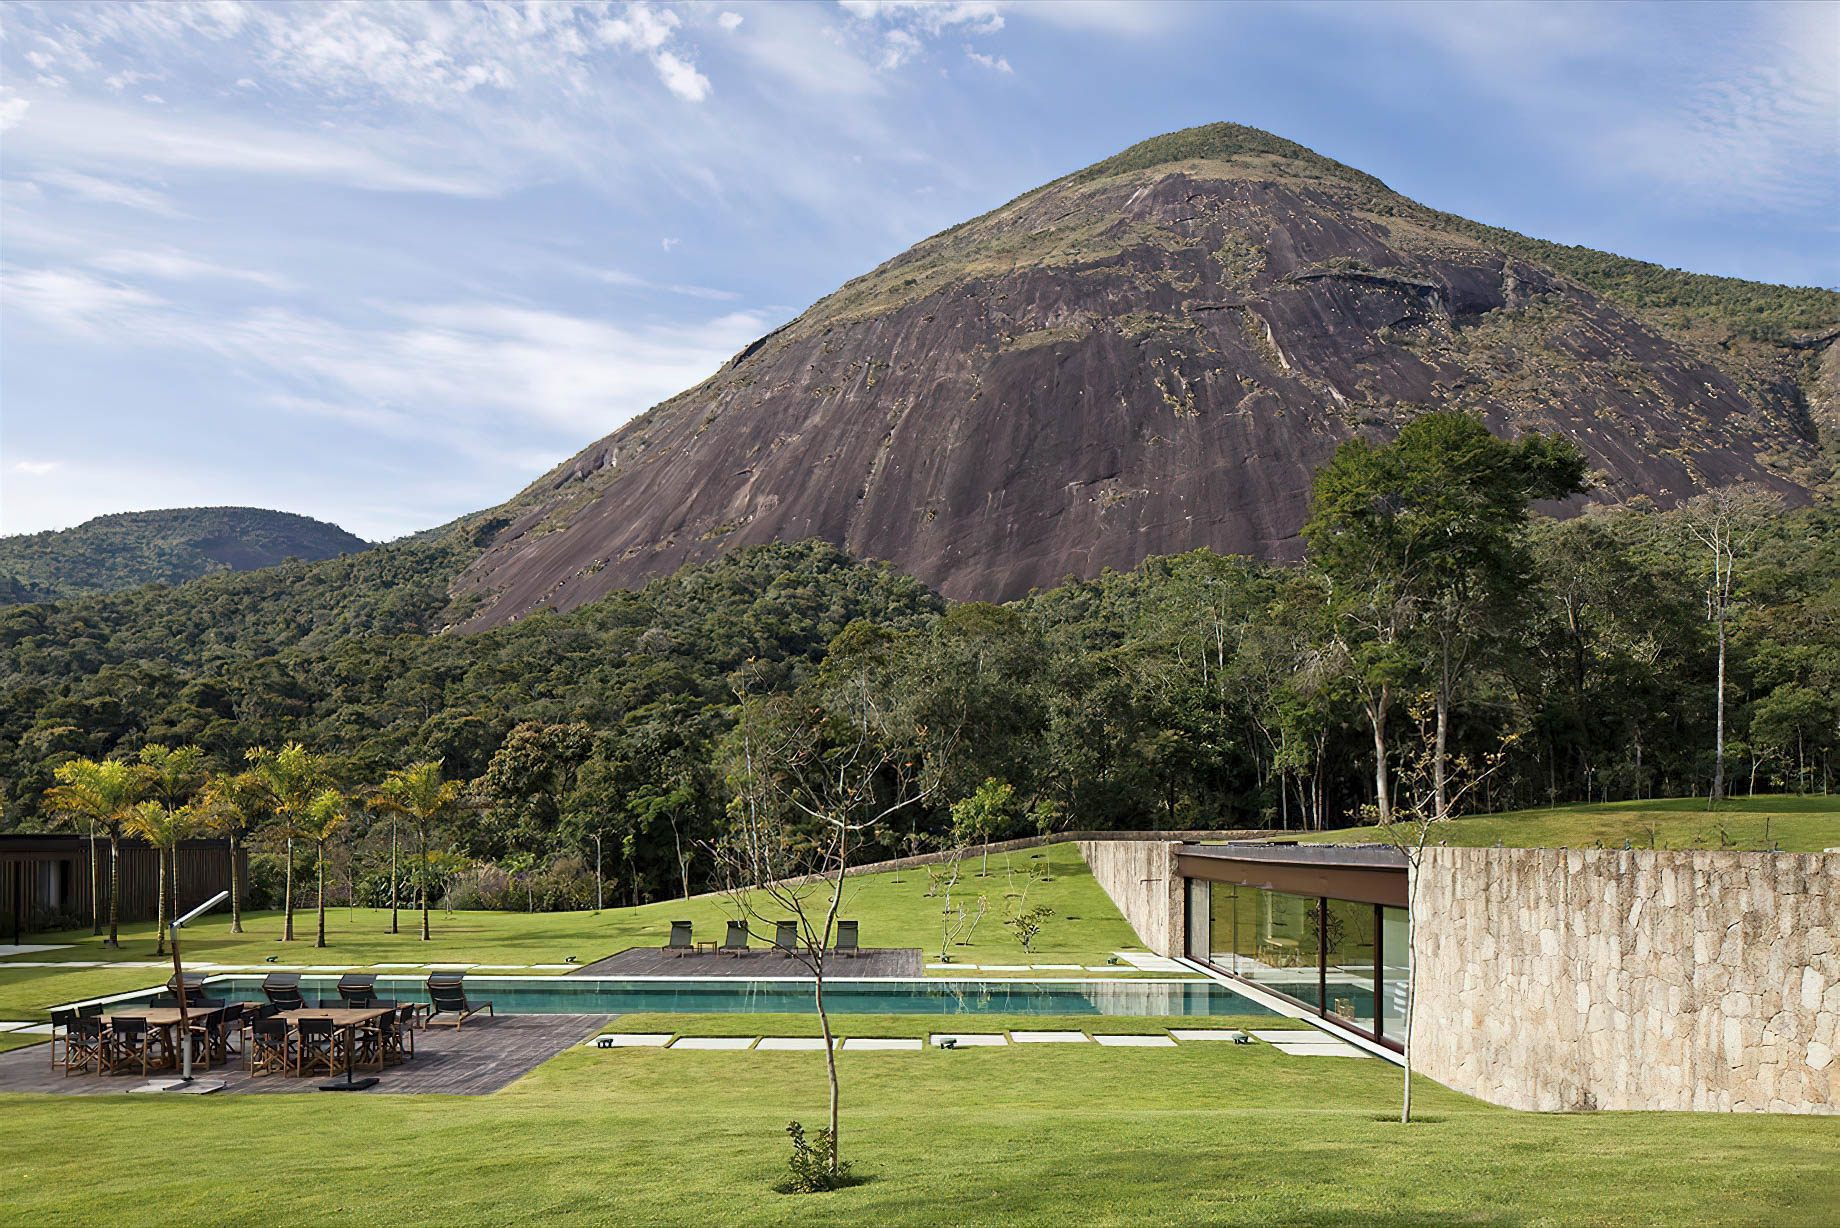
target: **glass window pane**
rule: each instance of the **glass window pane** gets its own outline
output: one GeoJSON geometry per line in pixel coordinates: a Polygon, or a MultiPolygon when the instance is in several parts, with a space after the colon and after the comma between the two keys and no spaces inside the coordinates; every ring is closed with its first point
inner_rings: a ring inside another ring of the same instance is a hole
{"type": "Polygon", "coordinates": [[[1375,998],[1376,910],[1373,904],[1329,899],[1325,909],[1323,941],[1326,949],[1325,994],[1328,1012],[1369,1031],[1375,1030],[1375,998]]]}
{"type": "Polygon", "coordinates": [[[1407,977],[1410,954],[1410,925],[1407,910],[1386,906],[1382,911],[1383,981],[1381,999],[1381,1032],[1391,1037],[1403,1041],[1405,1030],[1407,977]]]}
{"type": "Polygon", "coordinates": [[[1207,880],[1187,879],[1187,935],[1186,952],[1189,958],[1207,963],[1211,959],[1210,941],[1210,885],[1207,880]]]}

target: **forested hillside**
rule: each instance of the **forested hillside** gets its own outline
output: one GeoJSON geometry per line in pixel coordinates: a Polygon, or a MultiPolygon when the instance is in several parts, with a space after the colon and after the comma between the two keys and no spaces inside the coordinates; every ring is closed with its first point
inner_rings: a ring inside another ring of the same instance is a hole
{"type": "MultiPolygon", "coordinates": [[[[0,613],[0,764],[8,828],[31,829],[54,821],[41,799],[60,761],[134,753],[143,745],[195,743],[232,769],[248,747],[297,739],[328,758],[336,782],[360,799],[393,767],[437,757],[475,800],[446,836],[448,876],[471,863],[474,901],[580,903],[582,867],[598,834],[623,897],[647,899],[711,881],[702,847],[736,796],[738,696],[778,697],[791,713],[827,711],[851,687],[869,687],[914,741],[901,755],[936,775],[937,792],[861,852],[864,857],[951,840],[952,805],[996,780],[1014,792],[995,812],[1000,835],[1052,827],[1335,826],[1360,820],[1373,798],[1372,740],[1340,600],[1327,572],[1192,552],[1034,594],[1010,605],[946,604],[914,580],[816,541],[743,550],[564,614],[542,613],[478,635],[454,635],[443,584],[477,548],[456,536],[439,545],[395,545],[340,559],[0,613]],[[496,863],[547,876],[543,891],[492,894],[496,863]]],[[[1466,683],[1452,704],[1452,749],[1462,757],[1504,756],[1502,768],[1464,805],[1478,809],[1703,792],[1711,775],[1716,638],[1707,618],[1707,560],[1683,513],[1634,506],[1557,522],[1534,518],[1519,533],[1526,580],[1476,620],[1466,683]]],[[[1831,788],[1840,760],[1840,513],[1821,507],[1774,516],[1742,543],[1732,617],[1727,764],[1731,790],[1831,788]]],[[[1391,737],[1399,763],[1409,758],[1426,666],[1407,654],[1399,670],[1391,737]]],[[[348,848],[374,889],[379,817],[359,816],[348,848]]]]}
{"type": "Polygon", "coordinates": [[[288,513],[239,506],[158,510],[99,516],[71,529],[0,537],[0,603],[54,600],[127,589],[150,583],[178,584],[219,571],[244,571],[271,566],[290,558],[312,561],[365,550],[369,544],[335,525],[288,513]]]}

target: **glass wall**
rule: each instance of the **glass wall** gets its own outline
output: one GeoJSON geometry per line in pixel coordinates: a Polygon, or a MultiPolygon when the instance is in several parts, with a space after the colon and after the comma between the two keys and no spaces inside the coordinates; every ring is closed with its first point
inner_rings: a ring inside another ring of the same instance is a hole
{"type": "Polygon", "coordinates": [[[1377,956],[1376,905],[1327,898],[1324,913],[1325,976],[1324,997],[1329,1012],[1367,1031],[1376,1031],[1375,1018],[1377,956]]]}
{"type": "Polygon", "coordinates": [[[1308,897],[1227,882],[1190,879],[1187,884],[1188,912],[1187,952],[1189,957],[1265,987],[1362,1030],[1397,1043],[1403,1040],[1409,931],[1406,909],[1332,898],[1308,897]]]}
{"type": "Polygon", "coordinates": [[[1381,1033],[1402,1042],[1405,1034],[1407,977],[1410,957],[1410,930],[1407,910],[1402,908],[1382,907],[1382,932],[1383,980],[1381,1000],[1381,1033]]]}

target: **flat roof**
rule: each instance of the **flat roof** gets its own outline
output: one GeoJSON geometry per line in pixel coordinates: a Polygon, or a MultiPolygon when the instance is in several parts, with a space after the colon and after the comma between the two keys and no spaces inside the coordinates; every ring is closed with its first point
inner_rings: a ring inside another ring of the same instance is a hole
{"type": "Polygon", "coordinates": [[[1190,845],[1180,850],[1184,855],[1227,858],[1233,860],[1305,865],[1316,867],[1341,867],[1405,871],[1408,864],[1403,852],[1391,845],[1369,843],[1349,845],[1284,843],[1262,841],[1190,845]]]}

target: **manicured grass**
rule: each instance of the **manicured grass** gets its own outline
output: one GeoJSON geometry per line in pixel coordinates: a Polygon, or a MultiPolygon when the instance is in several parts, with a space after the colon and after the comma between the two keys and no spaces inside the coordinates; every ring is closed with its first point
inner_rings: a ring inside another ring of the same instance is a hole
{"type": "MultiPolygon", "coordinates": [[[[1268,1015],[1172,1017],[1168,1016],[907,1014],[890,1015],[836,1014],[831,1016],[833,1035],[908,1038],[955,1032],[976,1033],[1015,1030],[1075,1030],[1093,1035],[1158,1034],[1169,1028],[1247,1028],[1316,1031],[1306,1023],[1286,1017],[1268,1015]]],[[[816,1015],[635,1013],[618,1016],[603,1029],[607,1032],[666,1033],[683,1036],[805,1037],[822,1035],[816,1015]]]]}
{"type": "Polygon", "coordinates": [[[1484,1106],[1426,1082],[1416,1090],[1423,1125],[1394,1125],[1400,1072],[1381,1061],[1286,1057],[1265,1045],[1192,1044],[1157,1050],[1070,1046],[841,1054],[845,1150],[868,1182],[827,1196],[779,1196],[768,1188],[784,1173],[786,1121],[823,1122],[822,1054],[571,1050],[494,1097],[292,1096],[0,1098],[0,1178],[8,1221],[48,1226],[123,1223],[211,1228],[250,1222],[361,1225],[879,1225],[1380,1225],[1679,1225],[1831,1223],[1840,1169],[1840,1119],[1668,1114],[1529,1115],[1484,1106]]]}
{"type": "Polygon", "coordinates": [[[121,993],[165,983],[170,974],[150,969],[75,969],[67,971],[45,968],[19,968],[0,963],[0,1018],[48,1021],[50,1008],[67,1003],[121,993]]]}
{"type": "MultiPolygon", "coordinates": [[[[1705,798],[1667,799],[1535,809],[1456,819],[1435,829],[1432,842],[1465,847],[1487,847],[1500,843],[1510,847],[1622,848],[1626,839],[1636,848],[1713,849],[1724,847],[1759,851],[1774,846],[1788,852],[1810,852],[1840,846],[1840,797],[1805,797],[1776,795],[1727,800],[1709,812],[1705,798]]],[[[1363,827],[1297,836],[1302,841],[1347,843],[1385,840],[1379,828],[1363,827]]]]}
{"type": "Polygon", "coordinates": [[[0,1033],[0,1052],[25,1047],[31,1045],[45,1043],[50,1038],[42,1035],[21,1035],[17,1033],[0,1033]]]}
{"type": "MultiPolygon", "coordinates": [[[[735,904],[724,896],[712,896],[594,912],[544,913],[433,912],[431,942],[419,941],[419,914],[402,914],[402,933],[389,934],[387,910],[334,908],[327,912],[328,947],[313,946],[316,922],[312,910],[296,910],[294,943],[281,944],[282,918],[278,912],[244,914],[245,934],[231,935],[227,915],[217,913],[194,923],[184,934],[185,957],[215,963],[257,965],[274,955],[282,964],[369,964],[385,962],[563,963],[571,954],[584,964],[633,946],[663,946],[673,920],[692,920],[699,938],[722,939],[727,921],[740,918],[735,904]]],[[[988,912],[968,943],[951,948],[957,962],[1102,964],[1114,951],[1143,951],[1133,932],[1092,876],[1074,843],[991,857],[989,877],[978,877],[979,861],[968,860],[953,898],[974,906],[980,892],[988,900],[988,912]],[[1003,924],[1006,895],[1026,890],[1029,904],[1054,908],[1031,952],[1025,952],[1003,924]],[[1030,881],[1029,869],[1047,864],[1052,881],[1030,881]]],[[[930,881],[924,869],[849,878],[841,916],[859,921],[864,947],[918,947],[936,958],[942,937],[942,899],[927,897],[930,881]]],[[[120,950],[110,951],[86,929],[34,936],[35,943],[70,944],[62,950],[25,957],[32,961],[148,960],[156,947],[153,925],[122,926],[120,950]]],[[[771,926],[755,923],[757,946],[770,941],[771,926]]]]}

